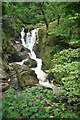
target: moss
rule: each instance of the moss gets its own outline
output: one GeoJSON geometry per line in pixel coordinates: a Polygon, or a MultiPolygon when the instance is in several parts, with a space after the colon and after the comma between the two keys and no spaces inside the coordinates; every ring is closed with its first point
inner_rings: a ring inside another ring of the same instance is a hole
{"type": "Polygon", "coordinates": [[[21,61],[22,60],[22,56],[20,55],[19,54],[15,48],[14,47],[13,43],[15,42],[15,38],[13,37],[7,37],[4,33],[3,31],[3,35],[2,48],[2,57],[5,61],[6,58],[6,62],[10,62],[14,61],[12,62],[17,61],[21,61]]]}
{"type": "Polygon", "coordinates": [[[38,22],[35,26],[35,28],[40,28],[44,26],[45,26],[45,24],[39,23],[38,22]]]}
{"type": "Polygon", "coordinates": [[[51,67],[52,69],[52,63],[50,59],[50,54],[49,50],[50,52],[50,47],[48,46],[43,46],[40,53],[40,56],[43,61],[43,69],[49,69],[51,67]]]}
{"type": "Polygon", "coordinates": [[[39,39],[41,42],[46,35],[46,30],[44,28],[40,28],[38,32],[39,39]]]}
{"type": "Polygon", "coordinates": [[[55,39],[55,36],[54,35],[50,36],[49,35],[47,39],[46,36],[46,32],[44,28],[40,29],[39,29],[38,35],[39,33],[39,41],[37,46],[38,52],[37,51],[37,56],[43,60],[43,67],[44,71],[46,69],[52,68],[53,64],[51,61],[51,56],[50,51],[52,46],[56,44],[54,43],[55,39]]]}
{"type": "Polygon", "coordinates": [[[20,87],[24,89],[24,88],[28,86],[33,85],[36,83],[37,83],[37,79],[34,77],[30,75],[29,74],[29,70],[27,71],[26,72],[22,74],[22,73],[18,75],[18,78],[20,87]]]}
{"type": "Polygon", "coordinates": [[[13,38],[19,38],[19,34],[22,27],[26,27],[25,26],[18,18],[19,21],[14,20],[16,19],[3,17],[3,30],[5,33],[7,37],[12,37],[13,35],[13,38]]]}
{"type": "MultiPolygon", "coordinates": [[[[61,42],[61,40],[60,36],[57,36],[53,33],[48,35],[47,39],[46,36],[46,31],[44,27],[42,28],[40,28],[38,32],[39,40],[37,47],[37,52],[36,52],[38,57],[42,59],[43,61],[43,67],[44,71],[46,69],[52,68],[53,66],[53,62],[51,60],[53,57],[55,53],[56,55],[57,51],[60,51],[61,50],[69,47],[69,45],[63,42],[61,42]]],[[[51,28],[51,31],[53,31],[52,27],[53,28],[55,27],[52,25],[56,25],[56,21],[55,23],[53,22],[49,27],[49,31],[51,28]]]]}
{"type": "Polygon", "coordinates": [[[34,71],[30,70],[32,69],[26,68],[21,67],[15,63],[12,65],[16,72],[16,75],[18,79],[20,87],[23,89],[24,89],[28,86],[33,85],[38,82],[35,74],[34,71]]]}
{"type": "Polygon", "coordinates": [[[25,28],[26,30],[30,30],[34,29],[34,26],[32,25],[27,25],[25,28]]]}

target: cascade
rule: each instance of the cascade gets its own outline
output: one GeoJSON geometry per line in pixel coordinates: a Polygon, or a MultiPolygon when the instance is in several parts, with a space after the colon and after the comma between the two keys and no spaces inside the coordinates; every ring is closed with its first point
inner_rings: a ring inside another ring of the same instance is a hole
{"type": "Polygon", "coordinates": [[[38,30],[38,28],[31,31],[31,34],[28,30],[28,32],[26,36],[26,41],[24,41],[25,44],[23,44],[24,37],[25,32],[24,34],[24,27],[21,32],[21,37],[22,45],[26,48],[30,50],[30,53],[28,53],[30,58],[36,61],[37,63],[37,67],[35,68],[30,68],[35,71],[35,75],[36,74],[38,79],[43,82],[45,81],[47,76],[46,73],[41,70],[42,64],[42,59],[37,58],[35,52],[33,50],[34,45],[36,41],[36,33],[38,30]]]}
{"type": "MultiPolygon", "coordinates": [[[[42,67],[42,59],[37,58],[35,52],[33,50],[34,45],[36,42],[36,32],[38,32],[39,28],[37,28],[31,31],[32,32],[28,31],[26,35],[26,40],[24,40],[25,35],[24,28],[22,28],[20,35],[21,33],[21,40],[22,44],[25,48],[29,49],[30,52],[28,53],[30,58],[36,61],[37,63],[37,67],[33,68],[30,69],[34,70],[35,74],[36,74],[38,79],[39,79],[39,84],[43,86],[48,87],[52,89],[53,89],[54,92],[58,91],[57,90],[56,86],[53,84],[49,83],[49,81],[48,81],[46,73],[41,69],[42,67]]],[[[24,63],[24,62],[28,60],[29,59],[25,59],[25,60],[20,61],[22,62],[17,62],[15,63],[23,66],[25,66],[24,63]]],[[[12,64],[11,62],[10,66],[12,64]]]]}
{"type": "Polygon", "coordinates": [[[56,86],[52,84],[51,85],[47,79],[47,76],[45,72],[42,70],[41,71],[42,63],[42,59],[37,58],[35,52],[33,50],[34,45],[36,41],[36,32],[38,32],[39,28],[32,30],[30,34],[29,30],[26,36],[26,42],[24,41],[24,37],[25,33],[24,32],[24,27],[21,32],[21,37],[22,45],[26,48],[30,50],[30,53],[28,53],[30,58],[36,61],[37,63],[37,67],[35,68],[30,68],[35,71],[35,75],[36,73],[38,80],[39,78],[39,83],[40,85],[48,87],[53,89],[54,90],[56,86]]]}

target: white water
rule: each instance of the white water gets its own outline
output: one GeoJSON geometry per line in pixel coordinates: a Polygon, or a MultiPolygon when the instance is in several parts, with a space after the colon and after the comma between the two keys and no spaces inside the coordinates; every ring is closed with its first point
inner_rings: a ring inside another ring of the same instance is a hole
{"type": "MultiPolygon", "coordinates": [[[[37,67],[35,68],[30,68],[35,71],[35,75],[36,73],[38,80],[39,78],[39,84],[43,86],[49,87],[49,88],[53,89],[54,93],[58,92],[57,89],[58,88],[54,85],[49,83],[48,79],[47,81],[47,76],[45,72],[42,70],[41,71],[42,65],[42,59],[37,58],[35,52],[33,50],[34,45],[36,42],[36,31],[37,33],[39,29],[38,28],[31,31],[30,33],[29,30],[27,34],[26,35],[26,42],[24,39],[25,35],[24,28],[22,28],[21,35],[21,39],[22,45],[26,48],[30,50],[29,54],[28,52],[30,58],[36,61],[37,63],[37,67]]],[[[25,63],[24,62],[28,60],[29,59],[24,59],[26,60],[22,60],[21,62],[15,62],[15,63],[20,65],[23,66],[27,66],[23,64],[25,63]]],[[[9,65],[12,65],[13,63],[9,63],[9,65]]]]}
{"type": "Polygon", "coordinates": [[[29,59],[25,59],[25,60],[20,61],[22,62],[17,62],[9,63],[9,65],[12,65],[14,63],[18,64],[22,66],[25,66],[24,63],[25,62],[29,59]]]}
{"type": "MultiPolygon", "coordinates": [[[[37,76],[37,77],[39,80],[44,82],[45,81],[47,76],[46,73],[41,70],[42,64],[42,59],[36,58],[36,55],[34,51],[33,50],[34,45],[36,41],[36,32],[38,32],[38,28],[31,31],[31,34],[28,30],[28,32],[26,36],[26,41],[24,41],[24,37],[25,33],[24,32],[24,27],[21,32],[21,37],[22,45],[26,48],[30,50],[30,53],[28,53],[30,58],[36,61],[37,63],[37,67],[36,68],[32,68],[30,69],[34,70],[37,76]]],[[[21,63],[22,63],[22,62],[21,61],[21,63]]]]}
{"type": "Polygon", "coordinates": [[[22,45],[25,46],[24,35],[25,37],[24,27],[23,29],[22,27],[21,36],[22,45]]]}
{"type": "MultiPolygon", "coordinates": [[[[48,87],[53,89],[53,91],[55,87],[52,83],[51,85],[47,79],[46,80],[47,76],[46,74],[42,69],[41,71],[42,63],[42,59],[36,58],[36,55],[34,51],[33,50],[34,45],[36,41],[36,32],[38,32],[38,28],[31,31],[31,34],[28,30],[28,32],[26,36],[26,43],[24,40],[25,33],[24,32],[24,27],[21,32],[21,37],[22,45],[26,48],[30,50],[30,53],[28,53],[30,58],[36,61],[37,63],[37,67],[35,68],[30,68],[35,71],[35,75],[36,73],[38,80],[39,78],[39,83],[40,85],[48,87]]],[[[21,63],[23,63],[22,61],[21,63]]]]}

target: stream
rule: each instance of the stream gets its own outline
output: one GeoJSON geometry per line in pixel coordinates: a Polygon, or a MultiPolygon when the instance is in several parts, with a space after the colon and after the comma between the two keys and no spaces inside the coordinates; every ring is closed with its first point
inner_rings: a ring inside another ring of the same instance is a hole
{"type": "MultiPolygon", "coordinates": [[[[50,81],[47,79],[47,76],[45,72],[41,69],[42,67],[42,59],[37,58],[35,52],[34,53],[33,48],[36,43],[36,33],[38,32],[39,28],[37,28],[33,30],[29,31],[26,33],[25,32],[23,27],[20,33],[21,35],[21,41],[23,46],[29,50],[31,52],[28,53],[30,58],[36,61],[37,65],[37,67],[33,68],[31,68],[35,73],[36,74],[38,79],[39,79],[39,84],[46,87],[50,88],[54,91],[58,90],[57,89],[55,85],[48,82],[50,81]],[[25,41],[25,37],[26,35],[26,39],[25,41]]],[[[25,60],[20,61],[22,62],[16,62],[16,64],[18,64],[22,66],[26,66],[24,64],[24,62],[28,60],[29,59],[25,59],[25,60]]],[[[13,63],[8,64],[10,65],[13,63]]]]}

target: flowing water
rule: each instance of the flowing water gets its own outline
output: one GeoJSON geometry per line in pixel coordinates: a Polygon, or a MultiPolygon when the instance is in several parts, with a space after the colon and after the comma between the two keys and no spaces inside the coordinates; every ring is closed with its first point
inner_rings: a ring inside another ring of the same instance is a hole
{"type": "MultiPolygon", "coordinates": [[[[29,30],[27,34],[26,34],[25,34],[24,30],[24,28],[22,28],[20,35],[21,33],[21,40],[22,44],[25,48],[29,49],[30,52],[28,53],[30,58],[36,61],[37,63],[37,67],[33,68],[30,68],[35,71],[35,75],[36,73],[38,80],[39,78],[39,84],[43,86],[48,87],[52,89],[53,89],[54,92],[56,92],[56,86],[48,82],[50,81],[47,80],[47,76],[45,72],[41,69],[42,67],[42,59],[37,58],[35,52],[34,53],[33,48],[36,42],[36,33],[38,32],[39,28],[35,29],[30,32],[29,30]],[[26,39],[25,41],[25,36],[26,35],[26,39]]],[[[23,66],[25,66],[24,63],[24,62],[28,60],[29,59],[25,59],[25,60],[20,61],[22,62],[17,62],[15,63],[23,66]]],[[[10,66],[12,64],[11,62],[10,66]]]]}
{"type": "MultiPolygon", "coordinates": [[[[28,53],[30,58],[36,61],[37,63],[37,67],[35,68],[30,68],[35,71],[35,75],[36,73],[38,80],[39,78],[39,83],[40,85],[48,87],[53,89],[53,91],[55,87],[57,87],[52,84],[51,85],[47,79],[47,76],[45,72],[42,70],[41,71],[42,65],[42,59],[37,58],[35,52],[33,50],[34,45],[36,42],[36,31],[37,33],[39,29],[38,28],[31,31],[31,34],[28,30],[28,33],[26,35],[26,42],[24,39],[25,34],[24,29],[25,28],[22,28],[21,35],[21,37],[22,45],[26,48],[30,50],[30,53],[28,53]]],[[[25,62],[23,62],[24,60],[19,64],[23,65],[21,64],[25,62]]]]}
{"type": "MultiPolygon", "coordinates": [[[[31,34],[28,30],[28,33],[26,35],[26,42],[24,39],[25,34],[24,31],[24,27],[21,32],[21,39],[22,45],[26,48],[30,50],[29,54],[28,52],[30,58],[36,61],[37,63],[37,67],[36,68],[32,68],[30,69],[34,70],[37,76],[37,77],[39,80],[44,82],[45,81],[47,76],[46,73],[41,70],[42,64],[42,59],[37,58],[35,52],[33,50],[34,45],[36,42],[36,32],[38,32],[38,28],[31,31],[31,34]]],[[[23,63],[23,62],[24,61],[20,62],[23,63]]]]}

